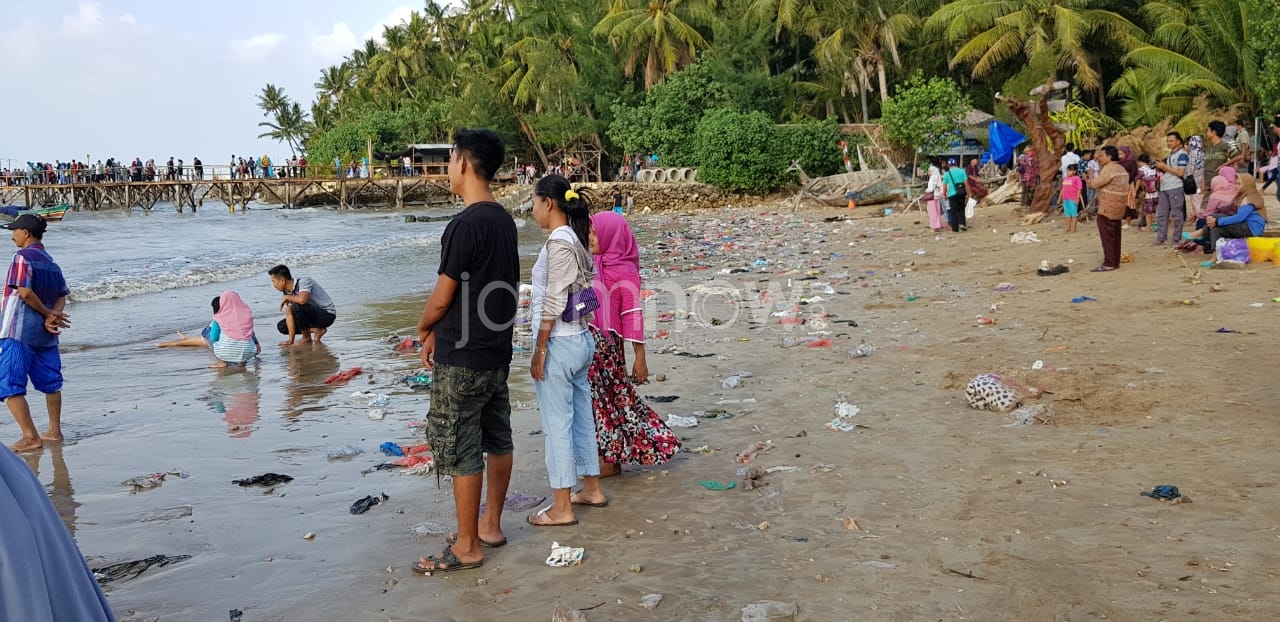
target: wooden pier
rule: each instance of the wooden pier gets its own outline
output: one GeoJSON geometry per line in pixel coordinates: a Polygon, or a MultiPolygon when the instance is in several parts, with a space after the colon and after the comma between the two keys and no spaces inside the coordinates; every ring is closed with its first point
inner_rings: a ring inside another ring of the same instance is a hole
{"type": "Polygon", "coordinates": [[[14,186],[0,186],[0,205],[22,205],[30,207],[67,204],[74,210],[141,209],[148,212],[161,203],[171,204],[178,213],[190,208],[194,212],[207,201],[219,202],[232,210],[246,209],[250,201],[293,207],[334,205],[342,209],[373,207],[403,208],[406,202],[437,201],[450,197],[447,178],[438,176],[411,176],[413,177],[321,179],[303,178],[235,179],[51,184],[34,184],[14,186]]]}

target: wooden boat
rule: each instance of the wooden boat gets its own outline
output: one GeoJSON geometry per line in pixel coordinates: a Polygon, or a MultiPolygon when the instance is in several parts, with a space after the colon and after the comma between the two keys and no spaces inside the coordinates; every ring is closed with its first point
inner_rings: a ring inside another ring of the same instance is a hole
{"type": "Polygon", "coordinates": [[[18,215],[28,213],[42,216],[47,221],[54,222],[61,221],[70,207],[68,204],[58,204],[53,206],[28,209],[17,206],[0,206],[0,215],[16,218],[18,215]]]}
{"type": "MultiPolygon", "coordinates": [[[[858,205],[871,205],[893,201],[899,194],[894,191],[900,179],[896,171],[886,169],[849,172],[815,179],[810,179],[800,171],[802,191],[819,202],[834,207],[845,207],[851,199],[858,205]]],[[[798,165],[794,165],[792,169],[798,169],[798,165]]]]}

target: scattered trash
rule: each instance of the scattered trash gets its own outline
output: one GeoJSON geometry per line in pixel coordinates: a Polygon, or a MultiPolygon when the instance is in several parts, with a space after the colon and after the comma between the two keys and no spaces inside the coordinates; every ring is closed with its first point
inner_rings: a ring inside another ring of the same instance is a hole
{"type": "Polygon", "coordinates": [[[1014,410],[1011,414],[1012,421],[1003,427],[1016,427],[1030,425],[1037,423],[1048,424],[1052,415],[1052,411],[1048,406],[1041,404],[1033,404],[1035,405],[1024,406],[1014,410]]]}
{"type": "Polygon", "coordinates": [[[308,532],[303,535],[304,540],[311,541],[315,539],[316,535],[312,532],[308,532]]]}
{"type": "Polygon", "coordinates": [[[1239,330],[1229,329],[1225,327],[1221,327],[1215,331],[1217,333],[1232,334],[1241,332],[1239,330]]]}
{"type": "Polygon", "coordinates": [[[101,584],[105,584],[120,580],[133,579],[152,567],[162,567],[190,559],[192,555],[178,555],[174,556],[156,555],[143,559],[118,563],[91,569],[96,580],[101,584]]]}
{"type": "Polygon", "coordinates": [[[845,530],[850,531],[861,531],[860,527],[854,518],[849,516],[847,516],[842,520],[842,524],[845,530]]]}
{"type": "Polygon", "coordinates": [[[980,374],[969,382],[965,391],[967,401],[971,408],[979,410],[991,410],[999,412],[1008,412],[1019,406],[1024,399],[1038,397],[1043,392],[1036,387],[1024,388],[1012,381],[995,374],[980,374]]]}
{"type": "Polygon", "coordinates": [[[641,598],[641,606],[650,611],[654,610],[662,600],[663,595],[654,593],[646,595],[641,598]]]}
{"type": "Polygon", "coordinates": [[[859,414],[860,410],[858,406],[841,401],[835,405],[835,413],[838,418],[845,419],[853,417],[859,414]]]}
{"type": "Polygon", "coordinates": [[[998,321],[994,318],[987,318],[983,316],[980,315],[976,316],[978,326],[996,325],[998,321]]]}
{"type": "Polygon", "coordinates": [[[557,542],[553,542],[551,546],[551,554],[547,557],[545,562],[548,567],[561,567],[574,566],[580,564],[584,556],[585,549],[566,546],[561,545],[557,542]]]}
{"type": "Polygon", "coordinates": [[[1041,267],[1037,269],[1037,274],[1040,276],[1057,276],[1066,273],[1070,271],[1069,267],[1065,265],[1058,265],[1051,267],[1047,266],[1047,262],[1042,262],[1041,267]]]}
{"type": "Polygon", "coordinates": [[[699,423],[698,417],[685,417],[673,414],[668,414],[666,422],[669,427],[680,428],[690,428],[697,427],[699,423]]]}
{"type": "Polygon", "coordinates": [[[361,367],[354,367],[347,370],[341,371],[328,377],[323,383],[326,384],[332,384],[348,381],[363,372],[361,367]]]}
{"type": "Polygon", "coordinates": [[[138,476],[122,481],[120,485],[132,487],[133,492],[155,488],[161,485],[166,477],[165,473],[157,472],[138,476]]]}
{"type": "Polygon", "coordinates": [[[434,522],[427,521],[415,525],[411,530],[414,537],[419,538],[425,538],[433,536],[445,535],[450,532],[450,527],[434,522]]]}
{"type": "Polygon", "coordinates": [[[272,473],[267,473],[246,479],[232,480],[232,483],[244,487],[258,486],[267,487],[273,486],[282,483],[287,483],[293,481],[293,477],[287,475],[272,473]]]}
{"type": "Polygon", "coordinates": [[[238,609],[230,609],[229,612],[229,622],[242,622],[243,611],[238,609]]]}
{"type": "Polygon", "coordinates": [[[1041,370],[1044,366],[1044,362],[1041,360],[1036,360],[1031,366],[1031,370],[1041,370]]]}
{"type": "Polygon", "coordinates": [[[644,396],[645,400],[656,403],[668,403],[673,402],[679,399],[679,396],[669,395],[659,395],[657,396],[644,396]]]}
{"type": "Polygon", "coordinates": [[[431,373],[427,372],[403,377],[403,382],[410,388],[415,391],[428,390],[431,386],[432,378],[431,373]]]}
{"type": "Polygon", "coordinates": [[[742,609],[742,622],[794,622],[795,618],[799,613],[799,605],[794,602],[787,602],[764,600],[749,604],[742,609]]]}
{"type": "Polygon", "coordinates": [[[1042,242],[1034,231],[1027,231],[1025,232],[1017,232],[1012,234],[1010,239],[1011,243],[1019,244],[1036,243],[1042,242]]]}
{"type": "Polygon", "coordinates": [[[563,607],[557,606],[553,611],[552,622],[587,622],[587,618],[585,613],[577,609],[563,607]]]}
{"type": "Polygon", "coordinates": [[[992,287],[994,291],[1007,292],[1015,291],[1019,288],[1012,283],[1006,282],[1001,282],[992,287]]]}
{"type": "Polygon", "coordinates": [[[811,474],[824,473],[830,473],[836,471],[836,466],[833,464],[817,464],[810,468],[809,471],[811,474]]]}
{"type": "Polygon", "coordinates": [[[830,347],[833,345],[833,341],[830,339],[818,339],[806,343],[806,347],[813,348],[830,347]]]}
{"type": "Polygon", "coordinates": [[[383,443],[379,447],[380,451],[385,455],[390,456],[403,456],[405,455],[404,451],[397,443],[388,441],[383,443]]]}
{"type": "Polygon", "coordinates": [[[1171,485],[1159,485],[1154,487],[1152,491],[1148,492],[1146,491],[1140,492],[1140,495],[1163,501],[1167,501],[1177,499],[1182,496],[1177,486],[1171,485]]]}
{"type": "Polygon", "coordinates": [[[736,415],[724,409],[713,408],[703,411],[701,410],[692,412],[692,416],[702,419],[723,420],[731,419],[736,415]]]}
{"type": "Polygon", "coordinates": [[[868,560],[861,562],[861,565],[873,568],[888,570],[897,568],[896,564],[877,560],[868,560]]]}
{"type": "Polygon", "coordinates": [[[867,345],[859,345],[848,351],[849,358],[862,358],[869,357],[875,352],[875,347],[867,345]]]}
{"type": "Polygon", "coordinates": [[[326,456],[330,459],[338,459],[347,458],[363,454],[364,450],[361,448],[350,445],[345,445],[345,446],[329,449],[326,456]]]}
{"type": "Polygon", "coordinates": [[[706,489],[716,491],[730,490],[736,488],[736,482],[731,481],[727,483],[722,483],[710,480],[704,480],[699,482],[700,485],[706,489]]]}
{"type": "Polygon", "coordinates": [[[350,514],[357,515],[365,513],[374,506],[380,504],[384,503],[390,499],[384,492],[377,496],[366,496],[356,501],[349,507],[350,514]]]}
{"type": "Polygon", "coordinates": [[[352,398],[358,399],[367,400],[368,406],[373,407],[384,407],[390,404],[390,397],[385,395],[379,394],[372,392],[358,391],[352,394],[352,398]]]}
{"type": "Polygon", "coordinates": [[[744,464],[751,462],[755,457],[772,449],[774,445],[771,440],[770,441],[757,442],[749,446],[739,453],[736,458],[736,462],[744,464]]]}
{"type": "MultiPolygon", "coordinates": [[[[508,494],[503,505],[505,511],[510,511],[517,512],[529,510],[540,505],[546,500],[546,496],[529,496],[517,491],[508,494]]],[[[481,504],[480,509],[482,515],[486,509],[487,502],[481,504]]]]}
{"type": "Polygon", "coordinates": [[[1072,304],[1080,304],[1089,301],[1097,301],[1097,299],[1089,296],[1082,295],[1071,299],[1072,304]]]}
{"type": "Polygon", "coordinates": [[[850,432],[859,427],[859,425],[843,421],[837,417],[826,424],[826,427],[835,431],[842,432],[850,432]]]}
{"type": "Polygon", "coordinates": [[[385,419],[385,410],[381,408],[373,408],[368,412],[368,417],[372,420],[379,421],[385,419]]]}

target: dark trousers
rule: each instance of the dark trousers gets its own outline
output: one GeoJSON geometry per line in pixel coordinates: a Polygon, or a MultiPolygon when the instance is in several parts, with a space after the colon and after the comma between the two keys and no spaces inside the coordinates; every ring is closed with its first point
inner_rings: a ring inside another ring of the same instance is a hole
{"type": "Polygon", "coordinates": [[[1120,263],[1121,245],[1122,221],[1108,218],[1098,213],[1097,221],[1103,252],[1103,267],[1118,268],[1120,263]]]}
{"type": "Polygon", "coordinates": [[[1211,252],[1217,249],[1217,240],[1227,238],[1247,238],[1253,235],[1246,222],[1241,222],[1230,225],[1222,225],[1210,227],[1208,233],[1209,246],[1206,252],[1211,252]]]}
{"type": "MultiPolygon", "coordinates": [[[[313,304],[299,305],[291,303],[289,306],[294,319],[296,334],[305,335],[310,329],[331,327],[336,319],[336,315],[324,310],[313,304]]],[[[288,327],[286,318],[278,322],[277,327],[280,333],[286,335],[288,334],[288,327]]]]}
{"type": "Polygon", "coordinates": [[[953,232],[958,232],[962,226],[967,228],[965,220],[965,206],[967,199],[967,195],[963,194],[958,194],[948,197],[948,219],[953,232]]]}

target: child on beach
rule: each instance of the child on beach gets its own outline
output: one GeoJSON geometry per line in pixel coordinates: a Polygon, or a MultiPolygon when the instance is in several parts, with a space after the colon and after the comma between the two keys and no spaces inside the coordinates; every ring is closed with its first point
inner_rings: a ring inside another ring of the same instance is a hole
{"type": "Polygon", "coordinates": [[[1159,197],[1160,173],[1152,166],[1150,157],[1144,153],[1138,157],[1139,164],[1137,181],[1139,186],[1139,191],[1144,198],[1139,221],[1139,232],[1149,227],[1154,231],[1157,226],[1154,219],[1158,205],[1159,197]]]}
{"type": "Polygon", "coordinates": [[[243,365],[257,356],[262,350],[254,332],[252,311],[234,290],[225,290],[221,295],[212,299],[213,318],[210,324],[202,332],[200,336],[188,336],[179,331],[179,339],[156,344],[160,347],[209,347],[217,360],[210,368],[224,368],[230,364],[243,365]]]}
{"type": "Polygon", "coordinates": [[[1069,164],[1066,170],[1067,176],[1063,179],[1061,192],[1062,196],[1064,215],[1067,219],[1066,232],[1073,233],[1077,231],[1080,201],[1083,185],[1082,180],[1079,176],[1079,164],[1069,164]]]}

